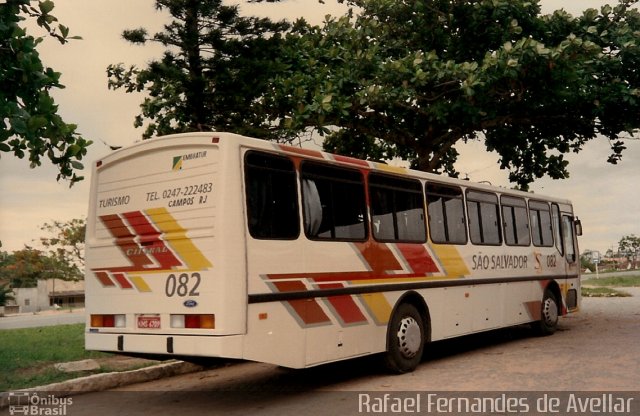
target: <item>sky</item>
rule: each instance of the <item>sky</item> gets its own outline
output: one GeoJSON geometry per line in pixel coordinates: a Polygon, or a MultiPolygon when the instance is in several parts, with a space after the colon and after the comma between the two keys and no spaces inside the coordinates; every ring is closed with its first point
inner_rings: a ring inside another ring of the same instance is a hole
{"type": "MultiPolygon", "coordinates": [[[[39,238],[46,235],[40,228],[43,224],[87,216],[91,165],[110,152],[108,146],[126,146],[140,140],[142,129],[133,128],[134,117],[138,114],[143,95],[107,90],[106,68],[109,64],[124,63],[144,66],[150,59],[161,55],[162,49],[151,44],[143,47],[130,45],[120,37],[123,30],[143,26],[152,33],[161,28],[165,17],[154,9],[154,0],[55,0],[54,15],[65,25],[71,28],[71,35],[79,35],[84,39],[72,41],[63,46],[51,39],[44,40],[39,49],[43,62],[62,74],[61,82],[67,88],[53,92],[61,115],[66,122],[77,124],[79,132],[85,137],[94,141],[84,162],[86,179],[70,188],[67,182],[56,182],[57,169],[47,162],[35,169],[30,169],[28,161],[20,160],[9,154],[0,154],[0,230],[1,250],[10,252],[21,249],[26,245],[39,248],[39,238]]],[[[581,250],[590,249],[603,252],[616,246],[621,237],[630,234],[640,235],[640,197],[637,185],[640,181],[640,141],[626,141],[627,148],[620,163],[614,166],[605,162],[609,152],[608,142],[601,137],[587,144],[581,153],[568,155],[570,178],[563,180],[539,179],[530,188],[537,194],[563,197],[573,201],[575,211],[582,221],[584,234],[579,240],[581,250]]],[[[315,0],[285,0],[279,4],[241,5],[244,14],[293,19],[302,15],[312,23],[320,23],[326,14],[340,15],[345,9],[334,0],[326,0],[324,6],[315,0]]],[[[499,169],[497,155],[488,153],[481,142],[458,146],[461,155],[455,167],[472,181],[489,181],[494,185],[512,187],[507,178],[508,173],[499,169]]],[[[562,8],[575,16],[585,9],[616,1],[594,0],[541,0],[544,14],[562,8]]],[[[29,33],[42,37],[37,28],[29,33]]]]}

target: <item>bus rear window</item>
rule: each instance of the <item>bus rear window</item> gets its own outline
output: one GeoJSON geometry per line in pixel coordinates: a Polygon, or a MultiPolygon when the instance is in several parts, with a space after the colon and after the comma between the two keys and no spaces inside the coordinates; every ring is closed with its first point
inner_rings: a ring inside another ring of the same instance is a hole
{"type": "Polygon", "coordinates": [[[248,228],[251,236],[257,239],[296,239],[299,234],[299,225],[297,196],[296,175],[293,163],[288,158],[250,150],[245,157],[245,180],[248,228]]]}

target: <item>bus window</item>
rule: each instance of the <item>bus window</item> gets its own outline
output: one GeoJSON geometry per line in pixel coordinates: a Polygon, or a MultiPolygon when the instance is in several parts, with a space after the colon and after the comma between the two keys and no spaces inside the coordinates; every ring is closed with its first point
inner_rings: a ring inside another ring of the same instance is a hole
{"type": "Polygon", "coordinates": [[[430,235],[431,235],[431,240],[435,243],[466,244],[467,240],[462,192],[460,188],[428,183],[426,186],[426,193],[430,235]]]}
{"type": "Polygon", "coordinates": [[[561,227],[560,218],[560,213],[559,206],[553,202],[552,207],[552,222],[553,226],[555,243],[557,249],[561,255],[564,255],[564,247],[562,239],[561,227]]]}
{"type": "Polygon", "coordinates": [[[529,201],[529,210],[531,227],[532,241],[535,246],[552,247],[554,242],[553,237],[553,231],[551,223],[551,217],[549,205],[547,203],[535,201],[529,201]]]}
{"type": "Polygon", "coordinates": [[[527,246],[530,245],[531,239],[529,229],[529,224],[525,199],[506,196],[502,196],[501,199],[503,222],[503,229],[505,241],[507,245],[527,246]]]}
{"type": "Polygon", "coordinates": [[[358,171],[334,167],[327,165],[310,162],[304,162],[301,169],[305,231],[308,238],[318,240],[366,240],[366,206],[363,180],[362,176],[358,171]]]}
{"type": "Polygon", "coordinates": [[[245,180],[248,226],[250,234],[255,239],[296,239],[299,234],[299,228],[297,194],[296,176],[293,163],[288,158],[250,150],[245,157],[245,180]]]}
{"type": "Polygon", "coordinates": [[[376,240],[383,241],[426,242],[426,235],[423,197],[420,181],[401,179],[372,173],[369,177],[369,187],[373,233],[376,240]]]}
{"type": "Polygon", "coordinates": [[[562,217],[562,228],[564,240],[564,245],[566,249],[566,258],[569,263],[574,263],[577,259],[574,241],[575,241],[574,237],[573,218],[564,214],[562,217]]]}
{"type": "Polygon", "coordinates": [[[499,214],[498,199],[495,194],[469,190],[467,193],[467,204],[470,238],[472,244],[485,245],[501,245],[501,236],[499,222],[499,214]]]}

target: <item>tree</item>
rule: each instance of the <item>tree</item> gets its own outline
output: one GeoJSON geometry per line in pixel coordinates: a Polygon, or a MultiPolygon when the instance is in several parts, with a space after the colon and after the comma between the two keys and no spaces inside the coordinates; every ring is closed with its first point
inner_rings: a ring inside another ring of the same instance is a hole
{"type": "Polygon", "coordinates": [[[585,143],[601,134],[611,142],[611,153],[607,161],[617,163],[625,146],[621,136],[636,134],[640,125],[640,47],[640,13],[633,8],[637,1],[621,0],[617,6],[586,10],[582,16],[574,17],[561,10],[543,17],[537,0],[487,0],[465,1],[441,0],[394,1],[380,0],[350,0],[350,4],[359,8],[359,12],[327,20],[322,28],[298,24],[280,58],[285,70],[276,77],[267,99],[271,107],[284,110],[270,119],[281,127],[283,138],[315,130],[326,136],[324,144],[326,150],[369,159],[389,159],[396,156],[409,160],[416,169],[457,175],[453,166],[457,156],[454,145],[460,141],[483,140],[488,151],[497,151],[501,168],[510,170],[510,179],[524,189],[536,178],[548,175],[554,179],[568,176],[565,153],[580,151],[585,143]]]}
{"type": "Polygon", "coordinates": [[[41,251],[30,247],[25,247],[24,249],[16,251],[10,255],[3,263],[3,265],[0,269],[0,280],[5,281],[9,281],[12,288],[29,288],[37,286],[37,280],[60,276],[55,275],[55,265],[53,261],[41,251]]]}
{"type": "Polygon", "coordinates": [[[20,25],[28,18],[35,19],[36,24],[64,45],[69,39],[78,39],[69,35],[69,29],[61,24],[57,24],[57,20],[51,13],[55,5],[51,0],[38,1],[35,8],[30,0],[7,0],[0,3],[0,81],[2,85],[0,96],[0,118],[3,122],[0,127],[0,152],[11,152],[20,159],[28,156],[32,168],[42,165],[41,159],[45,157],[58,167],[57,179],[69,180],[71,185],[84,178],[76,173],[83,168],[81,162],[91,142],[86,140],[76,132],[77,126],[65,122],[57,112],[58,107],[50,93],[53,89],[65,88],[59,82],[61,74],[42,64],[36,47],[44,40],[27,34],[27,30],[20,25]]]}
{"type": "MultiPolygon", "coordinates": [[[[595,260],[599,253],[586,249],[580,256],[580,260],[581,268],[587,269],[593,273],[596,269],[596,262],[595,260]]],[[[600,258],[597,258],[597,261],[600,262],[600,258]]]]}
{"type": "Polygon", "coordinates": [[[640,237],[635,236],[634,233],[626,236],[622,237],[618,244],[618,250],[620,254],[628,258],[635,256],[640,250],[640,237]]]}
{"type": "Polygon", "coordinates": [[[224,6],[221,0],[156,0],[156,10],[168,12],[172,20],[165,26],[163,31],[150,36],[145,28],[124,31],[123,38],[133,44],[143,45],[147,42],[156,42],[167,48],[162,59],[153,61],[145,68],[115,64],[108,67],[109,89],[123,89],[127,92],[148,91],[148,96],[141,105],[142,113],[135,118],[135,127],[141,127],[148,121],[143,137],[182,132],[210,130],[224,130],[264,137],[270,135],[270,126],[266,124],[265,109],[261,100],[267,88],[268,81],[276,69],[276,58],[282,38],[280,33],[290,26],[285,22],[273,22],[268,19],[240,16],[238,6],[224,6]]]}
{"type": "Polygon", "coordinates": [[[10,286],[14,288],[28,288],[37,287],[37,281],[43,279],[57,279],[71,281],[76,281],[83,278],[83,274],[78,265],[69,261],[57,251],[53,251],[49,253],[27,246],[23,250],[18,250],[9,255],[7,255],[0,265],[0,282],[10,282],[10,286]]]}
{"type": "Polygon", "coordinates": [[[0,307],[6,306],[8,301],[16,300],[14,299],[16,298],[12,295],[13,291],[9,285],[5,283],[6,284],[0,284],[0,307]]]}
{"type": "Polygon", "coordinates": [[[40,240],[42,245],[49,250],[49,256],[54,259],[63,268],[61,271],[65,276],[65,280],[79,280],[83,278],[83,270],[85,262],[84,255],[86,224],[85,219],[73,219],[66,222],[56,221],[44,224],[41,229],[54,236],[50,237],[42,237],[40,240]]]}

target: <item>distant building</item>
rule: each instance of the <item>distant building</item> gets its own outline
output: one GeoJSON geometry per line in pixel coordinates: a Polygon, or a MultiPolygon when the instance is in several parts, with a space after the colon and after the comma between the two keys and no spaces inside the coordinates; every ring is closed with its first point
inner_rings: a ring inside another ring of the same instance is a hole
{"type": "Polygon", "coordinates": [[[56,306],[62,308],[75,307],[84,307],[85,298],[84,281],[73,282],[56,279],[50,279],[46,280],[38,280],[38,285],[34,288],[14,288],[15,303],[19,308],[19,313],[37,312],[55,308],[56,306]]]}

